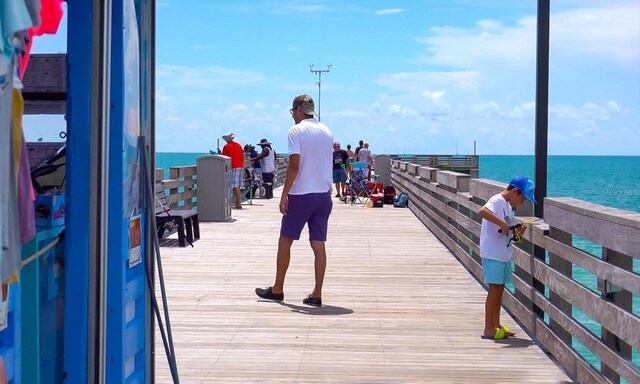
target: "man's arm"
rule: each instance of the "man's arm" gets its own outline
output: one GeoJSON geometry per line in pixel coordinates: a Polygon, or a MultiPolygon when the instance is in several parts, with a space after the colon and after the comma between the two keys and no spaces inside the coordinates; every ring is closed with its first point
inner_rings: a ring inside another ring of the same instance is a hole
{"type": "Polygon", "coordinates": [[[291,154],[289,157],[289,163],[287,169],[287,173],[281,197],[280,206],[280,211],[283,215],[287,215],[288,205],[288,195],[292,187],[297,175],[299,169],[300,159],[300,154],[291,154]]]}
{"type": "Polygon", "coordinates": [[[257,157],[249,159],[252,161],[261,160],[259,159],[266,158],[269,154],[269,149],[265,147],[262,151],[257,157]]]}

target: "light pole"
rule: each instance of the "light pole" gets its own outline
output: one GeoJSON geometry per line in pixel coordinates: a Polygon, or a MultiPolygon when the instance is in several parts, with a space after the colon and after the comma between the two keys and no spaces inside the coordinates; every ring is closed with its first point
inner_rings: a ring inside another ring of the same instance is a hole
{"type": "Polygon", "coordinates": [[[321,77],[322,73],[329,73],[332,65],[327,65],[327,69],[325,70],[314,70],[314,64],[310,65],[310,72],[314,73],[318,75],[318,80],[317,82],[319,91],[318,100],[318,121],[321,121],[321,77]]]}

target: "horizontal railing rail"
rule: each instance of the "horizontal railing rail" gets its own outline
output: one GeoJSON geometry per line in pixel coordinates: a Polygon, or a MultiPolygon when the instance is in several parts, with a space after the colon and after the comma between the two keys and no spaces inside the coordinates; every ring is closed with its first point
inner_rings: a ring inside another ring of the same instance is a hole
{"type": "MultiPolygon", "coordinates": [[[[640,258],[640,214],[602,206],[570,198],[545,198],[545,220],[531,217],[532,207],[528,202],[516,211],[516,222],[529,224],[523,240],[514,250],[515,269],[513,291],[505,290],[503,304],[521,323],[528,333],[542,344],[578,382],[620,382],[620,376],[630,383],[640,383],[640,368],[632,362],[632,348],[640,349],[640,320],[632,311],[632,296],[640,294],[640,276],[633,271],[633,260],[640,258]],[[602,362],[600,371],[573,348],[573,341],[579,342],[602,362]],[[579,267],[599,282],[599,291],[574,278],[572,271],[579,267]],[[602,250],[601,257],[578,248],[573,244],[576,237],[592,243],[602,250]],[[598,328],[588,327],[576,317],[578,310],[597,323],[598,328]],[[540,247],[546,255],[539,259],[533,247],[540,247]],[[548,293],[539,289],[540,282],[546,286],[548,293]]],[[[482,282],[482,271],[479,254],[479,242],[481,219],[477,213],[487,200],[504,189],[506,185],[492,180],[474,179],[465,174],[442,170],[398,160],[391,160],[391,180],[397,191],[409,193],[409,208],[461,262],[475,278],[482,282]]]]}
{"type": "Polygon", "coordinates": [[[396,154],[389,155],[391,159],[403,161],[410,163],[434,168],[447,169],[465,168],[478,169],[479,167],[479,155],[442,155],[434,154],[432,155],[426,154],[404,155],[396,154]]]}
{"type": "Polygon", "coordinates": [[[172,209],[191,209],[197,207],[197,182],[196,165],[191,166],[169,167],[169,179],[164,179],[164,169],[161,168],[155,169],[155,177],[156,183],[160,183],[163,189],[169,191],[166,198],[167,202],[172,209]]]}
{"type": "MultiPolygon", "coordinates": [[[[155,169],[155,177],[156,183],[160,183],[163,189],[168,191],[167,198],[170,208],[191,209],[197,208],[197,165],[190,166],[169,167],[169,178],[165,179],[164,169],[160,168],[155,169]]],[[[274,179],[274,189],[284,184],[288,162],[288,158],[280,158],[276,159],[276,169],[274,179]]]]}

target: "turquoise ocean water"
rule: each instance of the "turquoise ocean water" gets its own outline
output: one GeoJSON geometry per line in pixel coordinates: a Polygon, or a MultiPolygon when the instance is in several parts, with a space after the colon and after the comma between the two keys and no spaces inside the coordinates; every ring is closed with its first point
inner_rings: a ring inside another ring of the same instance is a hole
{"type": "MultiPolygon", "coordinates": [[[[640,213],[640,156],[548,156],[548,172],[547,193],[548,197],[571,197],[597,204],[640,213]]],[[[515,175],[526,175],[533,179],[534,173],[534,156],[490,155],[481,155],[480,160],[480,177],[508,183],[515,175]]],[[[156,168],[165,168],[165,177],[168,177],[168,166],[195,165],[197,157],[207,154],[199,153],[156,153],[156,168]]],[[[578,267],[574,267],[574,278],[590,289],[599,294],[596,288],[596,279],[594,275],[578,267]]],[[[583,239],[574,238],[574,246],[601,258],[601,248],[583,239]]],[[[573,315],[595,334],[600,336],[600,329],[598,325],[575,307],[573,315]]],[[[573,346],[598,368],[600,362],[576,341],[573,346]]],[[[640,298],[636,295],[633,302],[633,311],[635,315],[640,315],[640,298]]],[[[636,367],[640,367],[640,353],[634,349],[633,361],[636,367]]],[[[640,260],[635,259],[634,264],[634,273],[640,273],[640,260]]]]}

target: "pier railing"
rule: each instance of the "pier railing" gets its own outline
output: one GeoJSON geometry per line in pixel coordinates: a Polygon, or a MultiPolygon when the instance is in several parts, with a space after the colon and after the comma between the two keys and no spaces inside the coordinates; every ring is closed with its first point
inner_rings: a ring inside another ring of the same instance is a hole
{"type": "MultiPolygon", "coordinates": [[[[531,222],[536,219],[528,215],[533,209],[528,203],[517,210],[516,222],[529,223],[523,242],[514,247],[515,269],[513,291],[505,290],[503,304],[531,335],[555,357],[564,368],[580,382],[620,382],[620,376],[630,383],[640,383],[640,372],[637,365],[632,362],[632,348],[640,351],[640,319],[632,312],[632,297],[640,294],[640,276],[633,272],[633,260],[640,258],[640,214],[606,207],[570,198],[545,198],[545,219],[531,222]],[[577,248],[573,244],[576,237],[592,242],[602,249],[602,255],[598,256],[577,248]],[[575,342],[579,342],[602,362],[600,371],[573,348],[575,342]],[[573,278],[573,270],[580,268],[599,282],[599,290],[573,278]],[[586,327],[577,317],[587,315],[598,327],[586,327]]],[[[481,219],[477,213],[487,200],[504,189],[506,184],[484,179],[473,179],[468,175],[391,159],[391,180],[396,189],[410,194],[409,208],[481,283],[483,275],[479,255],[479,242],[481,219]]]]}
{"type": "MultiPolygon", "coordinates": [[[[197,165],[191,166],[178,166],[169,168],[169,178],[164,180],[165,174],[164,169],[160,168],[155,169],[155,177],[156,183],[161,185],[164,190],[168,191],[167,198],[167,202],[172,209],[192,209],[197,207],[197,165]]],[[[286,176],[286,171],[288,163],[288,158],[278,158],[276,161],[276,169],[274,179],[274,189],[283,184],[286,176]]]]}
{"type": "Polygon", "coordinates": [[[171,209],[189,209],[197,207],[197,182],[196,165],[192,166],[169,167],[169,178],[164,180],[164,169],[160,168],[155,169],[155,178],[156,184],[160,184],[164,190],[169,190],[166,199],[171,209]]]}
{"type": "Polygon", "coordinates": [[[467,174],[477,178],[479,175],[479,155],[457,155],[419,154],[409,155],[393,154],[388,156],[393,160],[397,160],[413,164],[434,168],[442,170],[449,170],[467,174]]]}

